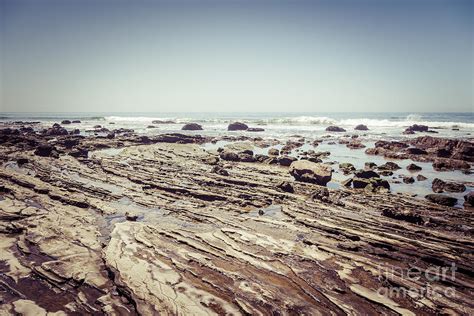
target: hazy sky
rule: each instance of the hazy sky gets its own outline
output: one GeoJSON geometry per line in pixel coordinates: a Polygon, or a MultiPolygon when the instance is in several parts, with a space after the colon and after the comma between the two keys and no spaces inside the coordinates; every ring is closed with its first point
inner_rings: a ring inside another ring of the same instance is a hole
{"type": "Polygon", "coordinates": [[[162,1],[65,0],[47,1],[0,0],[0,58],[0,111],[232,111],[236,112],[251,111],[473,111],[474,96],[473,87],[473,1],[444,0],[300,1],[162,1]]]}

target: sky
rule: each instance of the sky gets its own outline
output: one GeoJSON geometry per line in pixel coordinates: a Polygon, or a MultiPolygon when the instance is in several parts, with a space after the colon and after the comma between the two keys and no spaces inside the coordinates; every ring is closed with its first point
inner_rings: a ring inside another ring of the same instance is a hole
{"type": "Polygon", "coordinates": [[[473,0],[370,0],[272,1],[268,0],[240,1],[224,0],[218,1],[80,0],[0,0],[0,112],[308,112],[447,112],[474,112],[473,0]]]}

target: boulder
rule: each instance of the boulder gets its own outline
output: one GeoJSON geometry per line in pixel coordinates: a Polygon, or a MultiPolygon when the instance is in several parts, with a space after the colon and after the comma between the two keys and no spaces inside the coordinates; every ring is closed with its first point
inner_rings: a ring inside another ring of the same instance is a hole
{"type": "Polygon", "coordinates": [[[282,156],[277,158],[278,159],[278,163],[283,166],[289,166],[295,161],[297,161],[297,158],[288,156],[282,156]]]}
{"type": "Polygon", "coordinates": [[[58,136],[67,135],[69,134],[67,130],[59,125],[60,124],[54,124],[53,127],[48,129],[43,132],[44,135],[49,136],[58,136]]]}
{"type": "Polygon", "coordinates": [[[249,127],[245,124],[240,122],[235,122],[228,125],[228,131],[234,131],[243,130],[247,130],[248,128],[249,127]]]}
{"type": "Polygon", "coordinates": [[[441,158],[435,160],[432,165],[435,170],[440,171],[453,170],[466,169],[470,169],[470,165],[466,161],[451,159],[441,159],[441,158]]]}
{"type": "Polygon", "coordinates": [[[453,197],[448,196],[441,194],[429,194],[425,196],[426,199],[436,204],[447,206],[452,206],[456,205],[457,201],[457,199],[453,197]]]}
{"type": "Polygon", "coordinates": [[[366,162],[365,165],[365,169],[368,170],[372,170],[376,168],[378,166],[373,162],[366,162]]]}
{"type": "Polygon", "coordinates": [[[277,186],[281,191],[289,193],[294,193],[294,189],[292,185],[287,181],[281,181],[277,186]]]}
{"type": "Polygon", "coordinates": [[[465,199],[464,205],[467,206],[474,207],[474,191],[472,191],[470,192],[464,196],[464,201],[465,199]]]}
{"type": "Polygon", "coordinates": [[[73,120],[71,123],[77,124],[82,122],[79,120],[73,120]]]}
{"type": "Polygon", "coordinates": [[[397,170],[402,168],[397,164],[393,162],[389,161],[384,164],[377,167],[378,170],[390,170],[392,171],[397,170]]]}
{"type": "Polygon", "coordinates": [[[239,161],[239,157],[237,153],[230,151],[225,150],[221,152],[220,153],[220,157],[222,160],[231,161],[239,161]]]}
{"type": "Polygon", "coordinates": [[[351,141],[353,142],[349,142],[346,146],[347,148],[354,149],[361,149],[367,147],[359,141],[351,141]]]}
{"type": "Polygon", "coordinates": [[[201,130],[203,129],[201,125],[196,123],[189,123],[185,124],[182,128],[182,130],[201,130]]]}
{"type": "Polygon", "coordinates": [[[71,121],[69,120],[63,120],[61,123],[61,124],[66,125],[71,124],[71,121]]]}
{"type": "Polygon", "coordinates": [[[339,170],[340,168],[343,172],[343,173],[347,175],[348,174],[356,170],[356,169],[353,164],[349,163],[340,163],[339,166],[339,170]]]}
{"type": "Polygon", "coordinates": [[[331,166],[324,164],[311,162],[307,160],[300,160],[298,161],[294,161],[290,166],[289,172],[297,181],[304,182],[313,183],[324,186],[331,180],[332,176],[332,170],[331,166]]]}
{"type": "Polygon", "coordinates": [[[343,128],[336,126],[328,126],[326,129],[326,131],[333,132],[345,132],[347,131],[343,128]]]}
{"type": "Polygon", "coordinates": [[[76,149],[70,152],[69,155],[78,158],[88,158],[88,150],[83,148],[76,148],[76,149]]]}
{"type": "Polygon", "coordinates": [[[405,176],[403,178],[403,182],[407,184],[411,184],[415,182],[415,179],[413,177],[409,177],[405,176]]]}
{"type": "Polygon", "coordinates": [[[34,152],[35,155],[43,157],[55,156],[56,150],[57,149],[53,146],[49,145],[39,145],[34,152]]]}
{"type": "Polygon", "coordinates": [[[463,184],[452,182],[446,182],[438,178],[435,178],[432,182],[432,188],[433,192],[437,193],[441,193],[445,191],[450,192],[463,192],[466,190],[466,186],[463,184]]]}
{"type": "Polygon", "coordinates": [[[354,177],[352,180],[353,187],[356,189],[368,189],[371,191],[377,190],[379,188],[384,188],[388,190],[390,189],[390,185],[389,185],[388,181],[375,177],[368,178],[364,178],[354,177]]]}
{"type": "Polygon", "coordinates": [[[429,128],[429,127],[425,125],[421,125],[415,124],[406,129],[405,132],[409,131],[410,132],[427,132],[429,128]]]}
{"type": "Polygon", "coordinates": [[[271,156],[278,156],[279,154],[279,150],[275,148],[272,148],[268,150],[268,155],[271,156]]]}
{"type": "Polygon", "coordinates": [[[410,164],[406,167],[407,170],[412,171],[418,171],[423,169],[419,166],[415,164],[412,163],[410,164]]]}
{"type": "Polygon", "coordinates": [[[365,131],[369,130],[367,126],[363,124],[360,124],[358,125],[353,129],[358,130],[365,131]]]}
{"type": "Polygon", "coordinates": [[[380,178],[380,176],[377,172],[370,170],[359,170],[354,173],[355,175],[355,177],[366,179],[375,178],[380,178]]]}
{"type": "Polygon", "coordinates": [[[417,181],[425,181],[427,178],[421,174],[418,174],[416,178],[417,181]]]}

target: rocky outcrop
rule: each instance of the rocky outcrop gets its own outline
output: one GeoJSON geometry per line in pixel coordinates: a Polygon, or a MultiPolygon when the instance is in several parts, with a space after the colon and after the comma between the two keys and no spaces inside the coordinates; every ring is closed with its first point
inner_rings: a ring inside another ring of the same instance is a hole
{"type": "Polygon", "coordinates": [[[418,171],[422,170],[422,167],[419,166],[415,164],[412,163],[410,164],[406,167],[407,170],[412,171],[418,171]]]}
{"type": "Polygon", "coordinates": [[[345,132],[347,131],[343,128],[336,126],[328,126],[326,129],[326,131],[331,132],[345,132]]]}
{"type": "Polygon", "coordinates": [[[314,183],[319,185],[324,186],[331,180],[332,174],[332,168],[328,165],[320,163],[315,163],[305,160],[300,160],[292,163],[290,166],[289,172],[297,181],[304,182],[314,183]]]}
{"type": "Polygon", "coordinates": [[[182,130],[201,130],[203,129],[201,125],[196,123],[189,123],[185,124],[182,128],[182,130]]]}
{"type": "Polygon", "coordinates": [[[357,125],[354,129],[356,130],[365,131],[369,130],[367,126],[363,124],[361,124],[357,125]]]}
{"type": "Polygon", "coordinates": [[[429,127],[425,125],[421,125],[415,124],[406,129],[405,132],[406,133],[421,132],[427,132],[429,128],[429,127]]]}
{"type": "Polygon", "coordinates": [[[229,124],[227,129],[228,131],[232,131],[247,130],[248,128],[249,127],[245,124],[240,122],[236,122],[229,124]]]}

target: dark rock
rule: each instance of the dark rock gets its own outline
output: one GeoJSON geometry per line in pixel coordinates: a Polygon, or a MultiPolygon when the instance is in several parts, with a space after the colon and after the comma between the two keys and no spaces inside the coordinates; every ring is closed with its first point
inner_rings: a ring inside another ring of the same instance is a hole
{"type": "Polygon", "coordinates": [[[156,128],[158,128],[154,125],[148,125],[147,128],[151,129],[156,128]]]}
{"type": "Polygon", "coordinates": [[[228,131],[234,131],[243,130],[247,130],[248,128],[249,127],[245,124],[240,122],[235,122],[228,125],[228,131]]]}
{"type": "Polygon", "coordinates": [[[412,163],[410,164],[406,167],[407,170],[412,171],[418,171],[423,169],[419,166],[415,164],[412,163]]]}
{"type": "Polygon", "coordinates": [[[365,165],[365,169],[368,170],[372,170],[376,168],[378,166],[373,162],[366,162],[365,165]]]}
{"type": "Polygon", "coordinates": [[[356,170],[356,169],[353,164],[349,163],[340,163],[338,168],[342,170],[344,174],[348,174],[356,170]]]}
{"type": "Polygon", "coordinates": [[[425,125],[421,125],[415,124],[406,129],[405,132],[409,131],[414,132],[427,132],[429,128],[429,127],[425,125]]]}
{"type": "Polygon", "coordinates": [[[464,200],[465,200],[464,204],[465,206],[469,206],[473,207],[474,205],[474,191],[472,191],[470,192],[464,196],[464,200]]]}
{"type": "Polygon", "coordinates": [[[389,161],[384,164],[377,167],[378,170],[390,170],[392,171],[397,170],[402,168],[397,164],[393,162],[389,161]]]}
{"type": "Polygon", "coordinates": [[[415,182],[415,179],[413,177],[409,177],[405,176],[404,178],[403,176],[403,182],[407,184],[411,184],[415,182]]]}
{"type": "Polygon", "coordinates": [[[30,161],[26,158],[21,158],[17,159],[17,164],[20,166],[25,164],[29,162],[30,161]]]}
{"type": "Polygon", "coordinates": [[[220,166],[217,165],[215,166],[211,169],[212,174],[213,173],[218,174],[223,176],[227,176],[229,175],[228,171],[223,168],[220,166]]]}
{"type": "Polygon", "coordinates": [[[315,189],[311,194],[311,199],[315,200],[319,200],[325,202],[329,202],[329,189],[328,191],[327,187],[322,186],[319,186],[315,188],[315,189]]]}
{"type": "Polygon", "coordinates": [[[262,128],[261,128],[248,128],[247,131],[250,132],[262,132],[266,130],[262,128]]]}
{"type": "Polygon", "coordinates": [[[347,131],[343,128],[336,126],[330,126],[326,128],[326,131],[333,132],[345,132],[347,131]]]}
{"type": "Polygon", "coordinates": [[[437,193],[441,193],[445,191],[450,192],[463,192],[466,190],[466,186],[463,184],[452,182],[446,182],[438,178],[435,178],[432,182],[432,188],[433,192],[437,193]]]}
{"type": "Polygon", "coordinates": [[[470,169],[470,165],[466,161],[451,159],[445,159],[439,158],[434,161],[432,165],[435,170],[440,171],[453,170],[466,169],[470,169]]]}
{"type": "Polygon", "coordinates": [[[225,150],[220,153],[220,157],[222,160],[231,161],[239,161],[239,157],[237,153],[231,151],[227,151],[225,150]]]}
{"type": "Polygon", "coordinates": [[[298,161],[294,161],[290,166],[289,172],[297,181],[313,183],[318,184],[324,186],[331,180],[332,174],[332,168],[328,165],[319,163],[315,163],[305,160],[300,160],[298,161]]]}
{"type": "Polygon", "coordinates": [[[456,205],[457,201],[457,199],[453,197],[448,196],[441,194],[429,194],[425,196],[426,199],[436,204],[447,206],[452,206],[456,205]]]}
{"type": "Polygon", "coordinates": [[[424,155],[428,153],[425,150],[413,147],[411,148],[407,148],[405,151],[406,153],[414,155],[424,155]]]}
{"type": "Polygon", "coordinates": [[[138,215],[132,215],[127,212],[126,211],[125,216],[126,220],[131,221],[137,221],[138,217],[138,215]]]}
{"type": "Polygon", "coordinates": [[[374,171],[370,170],[359,170],[354,173],[355,175],[355,177],[366,179],[375,178],[380,178],[380,175],[374,171]]]}
{"type": "Polygon", "coordinates": [[[393,141],[378,141],[375,143],[375,147],[378,148],[382,148],[388,150],[394,151],[409,147],[409,145],[401,142],[393,141]]]}
{"type": "Polygon", "coordinates": [[[79,139],[77,138],[72,138],[64,140],[63,144],[65,147],[70,149],[71,148],[78,145],[79,143],[79,139]]]}
{"type": "Polygon", "coordinates": [[[351,187],[353,181],[352,178],[348,178],[348,179],[342,181],[341,184],[346,187],[351,187]]]}
{"type": "Polygon", "coordinates": [[[418,214],[417,214],[412,211],[401,211],[390,209],[385,209],[382,211],[382,215],[387,217],[412,223],[419,225],[422,225],[424,222],[423,218],[418,214]]]}
{"type": "Polygon", "coordinates": [[[360,124],[358,125],[353,129],[358,130],[366,131],[369,130],[367,126],[363,124],[360,124]]]}
{"type": "Polygon", "coordinates": [[[275,148],[272,148],[268,150],[268,155],[273,156],[278,156],[279,154],[279,150],[275,148]]]}
{"type": "Polygon", "coordinates": [[[361,149],[366,147],[365,145],[358,141],[354,141],[350,142],[345,146],[351,149],[361,149]]]}
{"type": "Polygon", "coordinates": [[[58,136],[67,135],[69,134],[67,130],[59,125],[60,124],[54,124],[52,128],[50,128],[43,132],[44,135],[49,136],[58,136]]]}
{"type": "Polygon", "coordinates": [[[37,148],[34,152],[35,155],[43,157],[55,156],[54,153],[56,150],[57,149],[53,146],[49,145],[41,145],[37,147],[37,148]]]}
{"type": "Polygon", "coordinates": [[[283,166],[290,166],[294,161],[298,161],[297,160],[295,157],[286,156],[276,158],[278,159],[278,163],[283,166]]]}
{"type": "Polygon", "coordinates": [[[219,157],[215,156],[209,156],[204,158],[203,157],[202,161],[207,164],[212,165],[216,165],[219,161],[219,157]]]}
{"type": "Polygon", "coordinates": [[[203,129],[201,125],[196,123],[189,123],[185,124],[182,128],[182,130],[201,130],[203,129]]]}
{"type": "Polygon", "coordinates": [[[71,133],[68,134],[73,135],[79,135],[80,134],[80,130],[79,129],[75,129],[69,132],[71,133]]]}
{"type": "Polygon", "coordinates": [[[249,154],[249,153],[245,151],[238,154],[238,160],[242,162],[254,162],[257,160],[253,157],[253,153],[251,150],[252,154],[249,154]]]}
{"type": "Polygon", "coordinates": [[[71,124],[71,121],[69,120],[63,120],[61,123],[61,124],[66,125],[71,124]]]}
{"type": "Polygon", "coordinates": [[[427,178],[421,174],[417,175],[416,179],[418,180],[416,181],[425,181],[427,178]]]}
{"type": "Polygon", "coordinates": [[[82,122],[79,120],[73,120],[71,123],[77,124],[82,122]]]}
{"type": "Polygon", "coordinates": [[[294,193],[294,189],[292,185],[290,183],[286,181],[281,181],[277,186],[278,188],[284,192],[290,193],[294,193]]]}
{"type": "Polygon", "coordinates": [[[370,188],[370,190],[375,190],[379,188],[391,189],[389,184],[388,181],[375,177],[368,178],[364,178],[354,177],[352,183],[354,188],[359,189],[363,188],[366,189],[370,188]]]}
{"type": "Polygon", "coordinates": [[[88,150],[83,148],[77,148],[71,152],[68,154],[76,158],[88,158],[88,150]]]}

